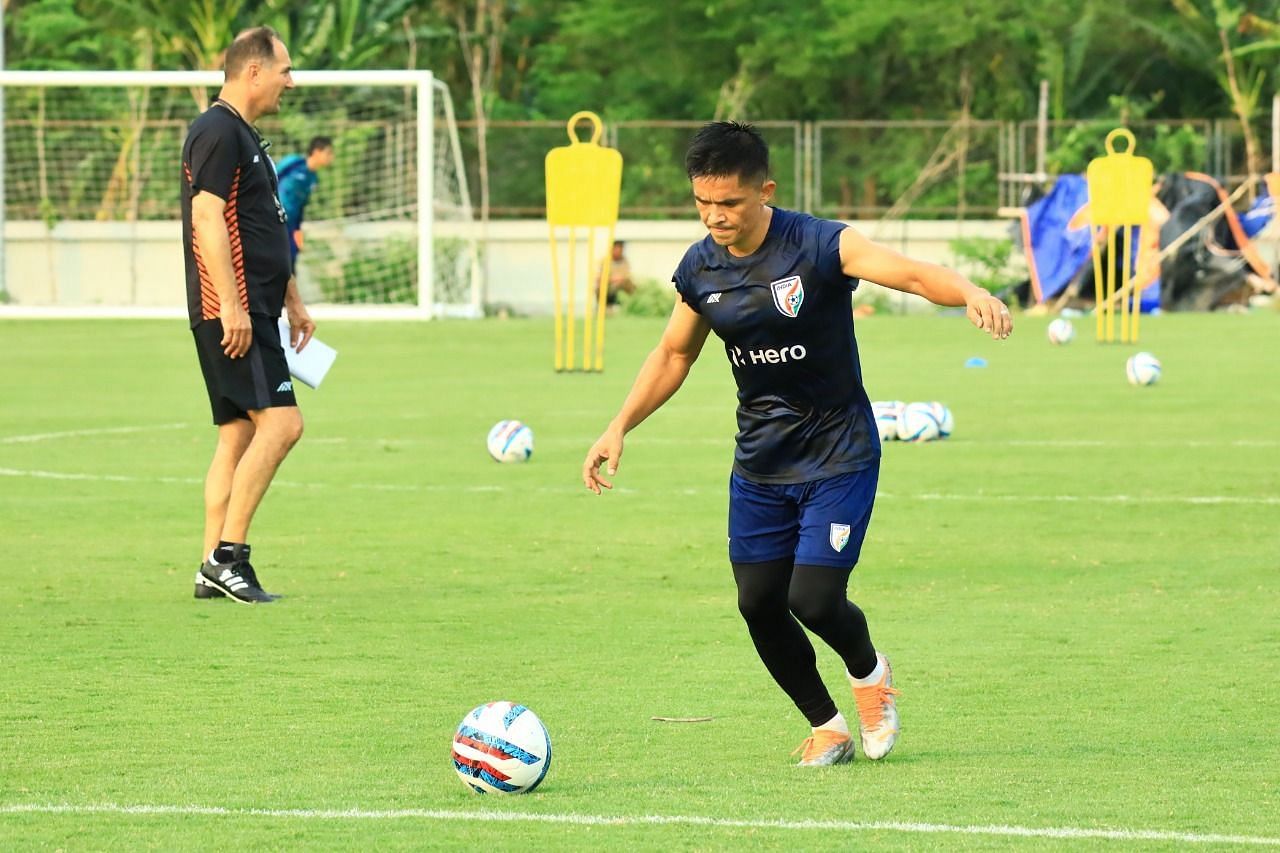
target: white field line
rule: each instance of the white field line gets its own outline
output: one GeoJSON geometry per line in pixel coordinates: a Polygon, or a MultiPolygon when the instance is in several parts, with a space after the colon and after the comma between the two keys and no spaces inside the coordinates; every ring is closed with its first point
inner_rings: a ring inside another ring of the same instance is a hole
{"type": "MultiPolygon", "coordinates": [[[[1280,439],[1196,440],[1155,440],[1049,439],[1040,440],[963,438],[958,440],[942,442],[943,446],[958,448],[1015,447],[1042,448],[1183,448],[1188,449],[1223,447],[1246,448],[1280,448],[1280,439]]],[[[191,427],[186,422],[154,425],[83,429],[0,437],[0,444],[30,443],[60,439],[183,429],[191,427]]],[[[453,443],[443,438],[413,437],[355,439],[319,436],[306,439],[308,444],[334,445],[357,444],[388,445],[432,445],[453,443]]],[[[659,436],[636,438],[637,443],[660,445],[734,446],[733,435],[717,436],[665,437],[659,436]]],[[[543,442],[556,446],[576,446],[589,447],[595,436],[543,438],[543,442]]],[[[890,447],[898,442],[889,442],[890,447]]]]}
{"type": "Polygon", "coordinates": [[[118,483],[181,484],[203,485],[203,479],[193,478],[163,477],[138,477],[127,475],[93,474],[4,468],[0,468],[0,476],[11,477],[22,477],[68,481],[107,482],[118,483]]]}
{"type": "MultiPolygon", "coordinates": [[[[1071,449],[1123,449],[1144,448],[1177,449],[1231,448],[1280,448],[1280,439],[1202,440],[1108,440],[1070,439],[1058,440],[976,439],[964,438],[941,442],[940,446],[956,449],[987,449],[994,447],[1054,448],[1071,449]]],[[[365,438],[324,437],[307,437],[306,444],[336,445],[447,446],[457,444],[452,439],[428,437],[365,438]]],[[[697,436],[682,438],[656,436],[636,438],[633,442],[638,446],[648,444],[662,446],[711,446],[729,448],[734,446],[733,435],[721,436],[697,436]]],[[[565,437],[538,438],[542,446],[589,448],[595,436],[565,437]]],[[[885,442],[889,447],[896,446],[899,442],[885,442]]]]}
{"type": "Polygon", "coordinates": [[[1141,496],[1117,494],[1113,495],[1019,495],[922,493],[913,495],[895,495],[880,493],[876,497],[899,498],[926,501],[971,501],[1085,503],[1158,504],[1213,505],[1219,504],[1236,505],[1280,505],[1280,496],[1207,495],[1202,496],[1149,495],[1141,496]]]}
{"type": "Polygon", "coordinates": [[[394,810],[230,809],[218,807],[162,805],[125,805],[107,803],[101,804],[20,804],[0,805],[0,814],[70,814],[169,815],[266,818],[336,821],[349,820],[414,820],[503,823],[538,823],[601,827],[678,825],[702,827],[794,831],[890,832],[1038,838],[1168,842],[1194,844],[1223,844],[1280,846],[1280,837],[1133,829],[1102,829],[1063,827],[1032,827],[1001,825],[957,825],[909,822],[867,822],[824,820],[756,820],[674,815],[641,815],[637,816],[414,809],[394,810]]]}
{"type": "MultiPolygon", "coordinates": [[[[1076,503],[1213,505],[1280,505],[1280,496],[1224,495],[1181,496],[1175,495],[1028,495],[973,493],[930,493],[902,494],[880,491],[877,499],[919,501],[1076,503]]],[[[429,484],[330,483],[274,480],[272,486],[283,488],[356,490],[416,493],[527,493],[556,494],[584,492],[586,488],[575,485],[551,486],[515,486],[503,484],[486,484],[463,486],[452,484],[429,484]]],[[[157,484],[202,485],[203,479],[175,477],[138,477],[127,475],[93,474],[0,467],[0,477],[16,477],[70,481],[157,484]]],[[[635,495],[674,494],[685,496],[708,494],[723,495],[723,490],[710,491],[696,488],[644,489],[617,487],[613,491],[620,494],[635,495]]]]}
{"type": "Polygon", "coordinates": [[[131,426],[75,430],[41,433],[0,437],[0,444],[9,444],[30,443],[60,439],[103,435],[126,434],[151,431],[185,429],[190,425],[182,422],[167,424],[140,426],[131,426]]]}
{"type": "Polygon", "coordinates": [[[1224,447],[1247,448],[1267,448],[1280,447],[1280,440],[1264,439],[1213,440],[1199,439],[1171,440],[1154,440],[1137,439],[1129,441],[1119,440],[1065,439],[966,439],[954,442],[944,441],[944,445],[962,447],[970,446],[981,447],[997,446],[1010,447],[1087,448],[1211,448],[1224,447]]]}

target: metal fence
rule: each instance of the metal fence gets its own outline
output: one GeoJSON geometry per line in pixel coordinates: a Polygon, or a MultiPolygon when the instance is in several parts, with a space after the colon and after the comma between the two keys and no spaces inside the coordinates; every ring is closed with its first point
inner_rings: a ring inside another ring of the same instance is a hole
{"type": "MultiPolygon", "coordinates": [[[[1115,121],[1046,121],[1042,144],[1037,121],[756,121],[770,148],[779,205],[839,219],[957,219],[994,217],[1000,208],[1021,204],[1029,187],[1045,184],[1048,175],[1083,171],[1090,159],[1103,153],[1102,142],[1115,121]]],[[[12,219],[157,220],[175,216],[177,200],[168,177],[186,130],[186,119],[172,117],[191,110],[189,92],[167,90],[154,96],[145,120],[94,91],[64,92],[47,105],[20,107],[39,93],[10,91],[7,120],[6,209],[12,219]]],[[[295,113],[263,124],[281,152],[299,150],[318,126],[339,141],[339,160],[311,214],[312,218],[361,218],[376,210],[409,219],[413,208],[413,128],[394,104],[359,103],[359,113],[309,112],[305,96],[295,96],[295,113]]],[[[619,150],[625,160],[620,215],[630,219],[687,217],[692,206],[683,164],[685,148],[701,121],[632,120],[606,123],[602,143],[619,150]]],[[[568,143],[564,121],[493,121],[488,124],[486,156],[490,215],[495,218],[542,218],[545,214],[544,160],[548,150],[568,143]]],[[[1140,154],[1152,158],[1157,172],[1195,170],[1216,175],[1230,188],[1245,179],[1245,146],[1239,124],[1232,120],[1183,119],[1130,121],[1140,154]]],[[[459,122],[460,140],[473,210],[480,209],[481,171],[476,122],[459,122]]],[[[1275,144],[1264,119],[1255,126],[1258,143],[1268,151],[1275,144]]],[[[319,107],[331,106],[322,90],[312,93],[319,107]]]]}
{"type": "Polygon", "coordinates": [[[1008,169],[998,122],[917,120],[911,121],[824,121],[812,123],[810,152],[812,174],[808,209],[816,215],[841,219],[857,219],[910,216],[918,218],[964,218],[968,216],[993,217],[999,205],[997,176],[1008,169]]]}
{"type": "MultiPolygon", "coordinates": [[[[1084,171],[1089,160],[1104,153],[1103,138],[1118,123],[1112,120],[1068,120],[1047,122],[1044,147],[1045,174],[1038,173],[1037,122],[904,120],[896,121],[754,121],[769,144],[778,205],[827,217],[847,219],[904,218],[927,219],[993,218],[1000,207],[1020,204],[1029,186],[1044,183],[1047,175],[1084,171]]],[[[606,121],[601,144],[619,149],[625,162],[620,216],[631,219],[686,217],[692,206],[682,161],[688,141],[703,121],[606,121]]],[[[490,121],[487,132],[490,213],[493,218],[539,218],[545,214],[544,156],[551,148],[569,143],[563,121],[490,121]]],[[[1137,139],[1138,154],[1152,158],[1156,172],[1195,170],[1217,175],[1230,187],[1245,179],[1245,149],[1239,125],[1233,120],[1174,119],[1127,122],[1137,139]]],[[[458,123],[474,205],[479,206],[480,176],[476,122],[458,123]]],[[[1256,127],[1260,144],[1267,147],[1270,133],[1262,121],[1256,127]]]]}

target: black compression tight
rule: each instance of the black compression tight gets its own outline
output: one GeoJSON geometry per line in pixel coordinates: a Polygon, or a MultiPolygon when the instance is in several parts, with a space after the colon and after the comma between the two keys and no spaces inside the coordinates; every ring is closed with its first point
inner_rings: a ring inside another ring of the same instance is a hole
{"type": "Polygon", "coordinates": [[[758,653],[771,675],[814,727],[829,721],[838,711],[818,672],[814,648],[801,625],[813,632],[841,656],[850,674],[861,678],[871,673],[877,661],[863,612],[847,600],[847,583],[852,569],[793,564],[790,558],[760,563],[733,563],[733,569],[738,591],[738,604],[758,653]]]}

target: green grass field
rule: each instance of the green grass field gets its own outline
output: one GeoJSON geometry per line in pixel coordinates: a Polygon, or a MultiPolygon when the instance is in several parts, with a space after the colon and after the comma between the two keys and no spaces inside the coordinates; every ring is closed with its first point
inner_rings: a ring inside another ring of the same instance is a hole
{"type": "MultiPolygon", "coordinates": [[[[1142,345],[1162,358],[1165,378],[1151,389],[1126,384],[1123,361],[1136,347],[1095,345],[1087,318],[1070,347],[1049,346],[1042,321],[1020,317],[1013,339],[994,344],[956,317],[875,317],[857,324],[867,385],[873,399],[943,399],[956,412],[956,435],[944,443],[886,446],[879,501],[850,595],[867,611],[877,645],[891,655],[902,694],[903,738],[889,759],[815,771],[791,766],[807,727],[758,662],[737,611],[723,539],[735,400],[727,362],[714,338],[680,394],[629,438],[616,492],[595,498],[579,484],[580,459],[620,402],[661,321],[611,320],[607,374],[554,375],[549,321],[406,324],[325,323],[320,335],[342,353],[324,389],[299,392],[308,431],[277,477],[254,526],[255,566],[282,603],[253,607],[191,599],[202,525],[201,482],[215,439],[190,337],[180,322],[0,321],[0,849],[217,848],[769,849],[1074,848],[1280,842],[1280,400],[1274,367],[1280,315],[1166,316],[1145,322],[1142,345]],[[543,786],[529,797],[476,797],[458,783],[448,757],[452,730],[470,707],[500,697],[525,702],[547,723],[556,759],[543,786]],[[528,421],[538,441],[530,464],[500,467],[484,453],[487,428],[505,416],[528,421]],[[712,715],[702,725],[652,722],[658,716],[712,715]],[[985,370],[962,367],[972,354],[990,360],[985,370]]],[[[853,711],[837,658],[823,647],[819,663],[846,715],[853,711]]]]}

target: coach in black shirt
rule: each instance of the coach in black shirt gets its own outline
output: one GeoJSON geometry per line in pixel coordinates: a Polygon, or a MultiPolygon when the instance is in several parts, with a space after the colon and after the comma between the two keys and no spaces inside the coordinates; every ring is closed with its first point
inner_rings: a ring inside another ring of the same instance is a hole
{"type": "Polygon", "coordinates": [[[205,485],[206,518],[201,567],[196,576],[196,598],[229,597],[241,603],[265,603],[277,598],[264,591],[249,560],[248,530],[254,514],[281,461],[300,437],[303,427],[277,326],[282,309],[287,311],[292,341],[300,351],[312,337],[315,328],[292,278],[285,214],[278,196],[278,181],[264,142],[252,124],[261,116],[277,113],[283,93],[293,87],[289,52],[277,33],[266,26],[241,32],[226,52],[224,85],[212,106],[192,123],[182,151],[182,210],[189,318],[219,437],[205,485]]]}

